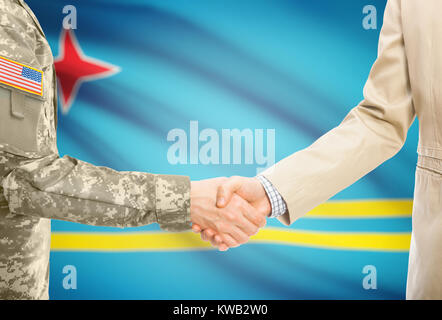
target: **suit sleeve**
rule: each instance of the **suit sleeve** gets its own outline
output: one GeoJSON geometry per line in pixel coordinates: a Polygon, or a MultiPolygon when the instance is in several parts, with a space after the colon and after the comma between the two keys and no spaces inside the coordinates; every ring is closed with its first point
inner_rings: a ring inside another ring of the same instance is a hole
{"type": "Polygon", "coordinates": [[[339,126],[333,129],[320,138],[309,147],[282,160],[263,173],[279,191],[288,205],[288,212],[279,218],[281,222],[288,225],[334,195],[359,179],[396,154],[402,147],[406,139],[407,133],[415,117],[407,65],[401,19],[401,0],[389,0],[386,7],[383,26],[380,34],[378,56],[371,70],[364,89],[364,100],[352,109],[339,126]]]}

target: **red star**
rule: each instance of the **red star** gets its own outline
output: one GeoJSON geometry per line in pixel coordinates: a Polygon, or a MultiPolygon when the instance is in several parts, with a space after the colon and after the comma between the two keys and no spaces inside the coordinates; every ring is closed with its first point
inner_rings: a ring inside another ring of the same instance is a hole
{"type": "Polygon", "coordinates": [[[60,37],[59,55],[54,62],[60,89],[60,93],[62,102],[62,109],[63,113],[67,113],[74,101],[79,88],[82,82],[87,81],[91,81],[110,76],[118,72],[121,70],[117,67],[96,59],[91,58],[84,55],[72,30],[67,31],[63,30],[60,37]]]}

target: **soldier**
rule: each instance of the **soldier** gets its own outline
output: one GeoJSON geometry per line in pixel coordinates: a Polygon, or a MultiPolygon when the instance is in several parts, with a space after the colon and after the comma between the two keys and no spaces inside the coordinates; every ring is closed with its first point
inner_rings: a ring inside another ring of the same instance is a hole
{"type": "Polygon", "coordinates": [[[52,53],[36,17],[23,0],[0,0],[0,299],[47,299],[50,243],[50,219],[59,219],[93,225],[124,227],[133,227],[157,222],[163,230],[174,231],[188,230],[192,222],[207,228],[211,227],[222,233],[227,244],[233,245],[246,242],[250,236],[265,224],[265,217],[238,196],[228,209],[217,209],[215,205],[216,191],[223,178],[189,183],[189,178],[184,176],[159,175],[137,172],[118,172],[109,168],[95,166],[68,156],[59,157],[56,142],[57,102],[55,73],[52,53]]]}

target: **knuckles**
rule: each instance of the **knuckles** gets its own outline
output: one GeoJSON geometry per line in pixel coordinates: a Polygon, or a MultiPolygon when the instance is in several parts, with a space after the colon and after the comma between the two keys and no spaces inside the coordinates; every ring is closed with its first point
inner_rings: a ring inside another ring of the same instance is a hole
{"type": "Polygon", "coordinates": [[[259,229],[260,228],[256,227],[252,229],[249,235],[250,236],[256,235],[258,233],[259,229]]]}
{"type": "Polygon", "coordinates": [[[240,237],[240,243],[243,244],[247,243],[249,241],[249,237],[244,235],[240,237]]]}
{"type": "Polygon", "coordinates": [[[226,222],[219,220],[214,223],[217,230],[221,232],[225,232],[229,230],[229,226],[226,222]]]}
{"type": "Polygon", "coordinates": [[[263,228],[266,224],[266,220],[263,216],[257,215],[253,217],[253,223],[260,228],[263,228]]]}

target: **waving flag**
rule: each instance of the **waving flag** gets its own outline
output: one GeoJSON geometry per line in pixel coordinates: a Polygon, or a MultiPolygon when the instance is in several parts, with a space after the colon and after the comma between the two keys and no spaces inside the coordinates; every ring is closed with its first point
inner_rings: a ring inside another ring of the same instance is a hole
{"type": "MultiPolygon", "coordinates": [[[[92,0],[75,2],[78,14],[78,29],[62,30],[63,7],[73,3],[63,0],[56,1],[28,0],[29,4],[39,19],[54,53],[58,80],[60,109],[58,135],[60,154],[69,154],[86,161],[120,170],[133,170],[157,173],[189,175],[195,180],[219,176],[256,175],[256,166],[245,164],[215,165],[170,163],[167,156],[171,143],[167,138],[170,131],[178,128],[189,134],[190,121],[198,121],[200,129],[275,129],[275,159],[279,160],[307,146],[340,122],[362,97],[362,89],[377,53],[377,42],[386,0],[370,1],[378,10],[378,30],[365,30],[362,26],[364,1],[253,0],[221,1],[92,0]]],[[[289,227],[273,220],[247,244],[224,253],[217,252],[192,233],[169,234],[161,231],[156,225],[120,230],[53,221],[50,294],[53,299],[130,299],[398,299],[404,299],[410,238],[414,168],[416,160],[417,128],[415,124],[411,129],[406,147],[396,157],[289,227]],[[65,290],[62,286],[66,264],[77,268],[77,290],[65,290]],[[364,288],[367,266],[376,267],[377,289],[364,288]]]]}

